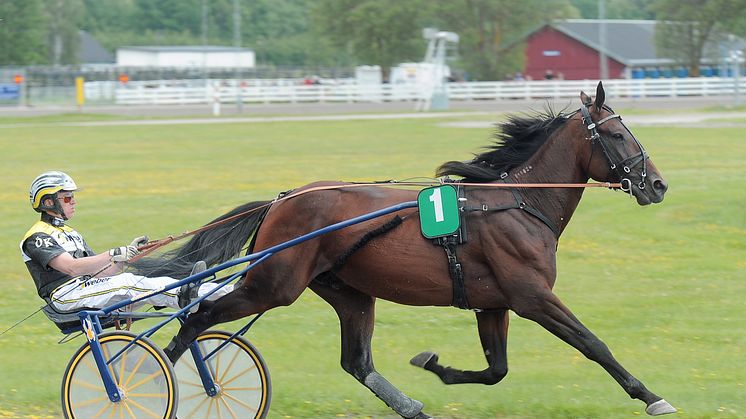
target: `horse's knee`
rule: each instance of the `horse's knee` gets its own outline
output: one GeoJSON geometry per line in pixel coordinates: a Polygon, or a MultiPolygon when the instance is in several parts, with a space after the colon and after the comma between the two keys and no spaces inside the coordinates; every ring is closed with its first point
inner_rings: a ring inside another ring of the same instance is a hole
{"type": "Polygon", "coordinates": [[[343,357],[340,364],[344,371],[356,378],[359,382],[363,383],[366,376],[373,372],[374,370],[371,364],[362,361],[358,359],[351,359],[343,357]]]}

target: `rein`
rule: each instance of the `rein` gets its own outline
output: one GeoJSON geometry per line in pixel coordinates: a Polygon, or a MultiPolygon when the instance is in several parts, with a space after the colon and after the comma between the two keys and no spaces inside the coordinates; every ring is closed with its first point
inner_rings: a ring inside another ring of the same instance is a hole
{"type": "MultiPolygon", "coordinates": [[[[137,249],[142,252],[131,260],[136,261],[161,247],[182,239],[216,227],[268,207],[276,203],[303,195],[307,193],[328,190],[348,189],[362,187],[390,185],[395,186],[416,186],[420,187],[438,185],[449,183],[447,180],[416,182],[392,180],[372,183],[357,183],[338,185],[319,186],[283,195],[263,205],[206,225],[193,230],[189,230],[177,235],[170,235],[164,238],[151,241],[137,249]]],[[[459,185],[466,186],[509,189],[522,188],[616,188],[624,189],[622,183],[599,182],[595,183],[526,183],[522,184],[490,183],[465,183],[459,182],[459,185]]]]}

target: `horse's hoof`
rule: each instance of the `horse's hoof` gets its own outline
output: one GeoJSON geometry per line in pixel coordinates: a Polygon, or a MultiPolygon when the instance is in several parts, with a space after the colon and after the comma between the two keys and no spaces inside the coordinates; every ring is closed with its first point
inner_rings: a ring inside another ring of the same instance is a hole
{"type": "Polygon", "coordinates": [[[437,362],[438,358],[438,354],[431,352],[423,352],[413,357],[410,361],[410,364],[423,368],[425,368],[425,366],[431,359],[437,362]]]}
{"type": "Polygon", "coordinates": [[[673,406],[663,399],[658,401],[651,404],[647,406],[646,411],[648,415],[654,416],[666,414],[673,413],[677,412],[677,409],[673,407],[673,406]]]}
{"type": "Polygon", "coordinates": [[[413,419],[432,419],[432,417],[428,415],[423,412],[419,412],[413,419]]]}

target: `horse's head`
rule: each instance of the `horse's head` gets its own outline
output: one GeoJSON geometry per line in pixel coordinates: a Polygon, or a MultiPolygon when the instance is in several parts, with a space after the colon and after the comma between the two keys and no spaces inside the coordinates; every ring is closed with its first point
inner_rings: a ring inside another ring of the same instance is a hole
{"type": "Polygon", "coordinates": [[[621,117],[614,113],[612,109],[604,105],[605,93],[601,82],[598,83],[595,100],[582,91],[580,95],[582,103],[580,111],[585,129],[587,138],[590,142],[591,148],[586,169],[588,176],[595,180],[603,182],[620,182],[623,190],[636,197],[638,204],[643,205],[661,202],[668,187],[662,176],[650,159],[642,145],[622,122],[621,117]]]}

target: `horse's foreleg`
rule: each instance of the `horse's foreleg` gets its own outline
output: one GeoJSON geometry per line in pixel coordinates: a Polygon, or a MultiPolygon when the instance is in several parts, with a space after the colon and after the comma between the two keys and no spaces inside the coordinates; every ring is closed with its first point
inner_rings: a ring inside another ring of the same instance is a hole
{"type": "Polygon", "coordinates": [[[586,328],[558,298],[549,291],[543,299],[536,300],[539,304],[524,305],[520,304],[514,306],[515,311],[521,316],[532,320],[538,323],[553,334],[577,349],[589,359],[598,363],[618,382],[631,398],[639,399],[647,405],[646,412],[651,415],[657,415],[676,412],[676,409],[660,397],[648,390],[644,385],[621,366],[604,343],[586,328]]]}
{"type": "Polygon", "coordinates": [[[480,371],[465,371],[442,365],[438,363],[438,354],[430,352],[422,352],[410,360],[411,364],[423,368],[436,374],[445,384],[478,383],[491,385],[499,382],[507,375],[508,369],[506,349],[507,343],[507,335],[509,319],[507,310],[496,310],[498,311],[480,312],[476,313],[478,328],[480,339],[488,365],[487,369],[480,371]]]}
{"type": "Polygon", "coordinates": [[[354,377],[371,391],[398,414],[406,418],[425,418],[429,417],[422,412],[423,404],[405,395],[374,369],[371,351],[371,341],[374,325],[374,317],[375,299],[345,285],[340,283],[330,286],[315,281],[309,286],[312,290],[330,304],[335,310],[340,320],[341,332],[341,364],[344,370],[354,377]]]}

